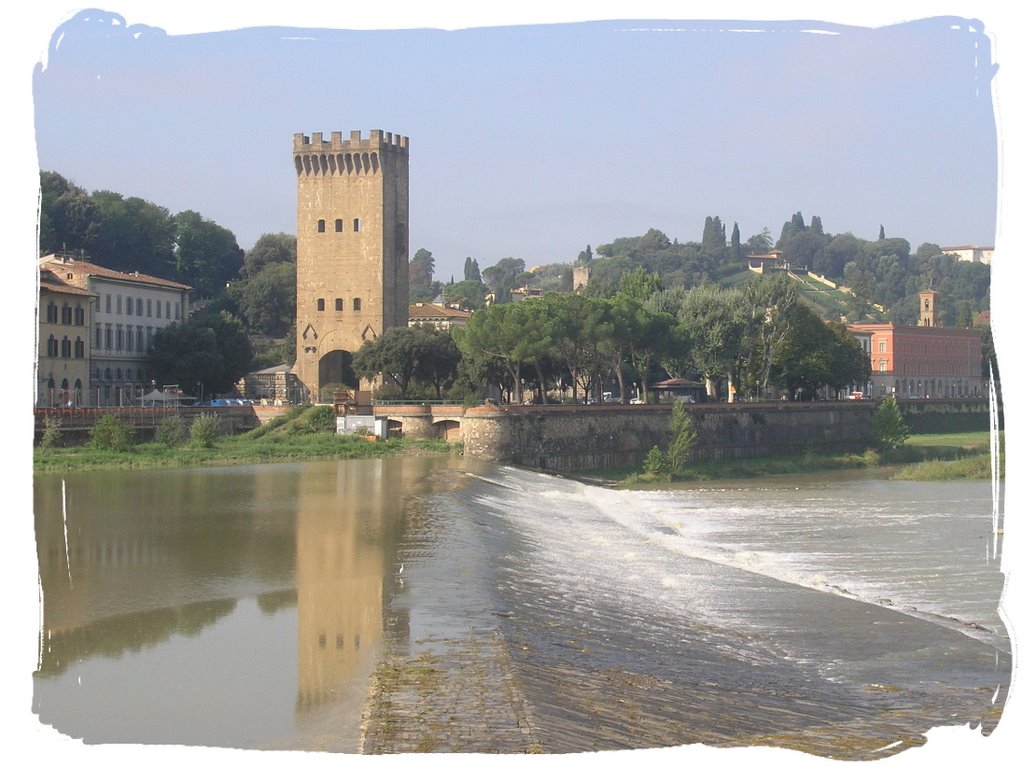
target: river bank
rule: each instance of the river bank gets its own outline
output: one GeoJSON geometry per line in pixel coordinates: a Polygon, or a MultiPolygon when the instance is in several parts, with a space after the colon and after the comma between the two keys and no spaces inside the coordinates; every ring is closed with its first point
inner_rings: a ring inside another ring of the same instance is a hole
{"type": "MultiPolygon", "coordinates": [[[[964,432],[949,434],[913,434],[904,444],[886,452],[870,449],[862,453],[841,453],[809,452],[796,456],[694,462],[672,476],[656,475],[628,467],[566,475],[583,482],[607,486],[619,486],[638,489],[670,485],[698,484],[712,481],[754,479],[761,477],[869,469],[887,474],[889,478],[901,480],[979,480],[992,478],[989,432],[964,432]]],[[[1000,473],[1006,461],[1000,450],[1000,473]]],[[[1004,444],[1000,433],[999,444],[1004,444]]]]}
{"type": "MultiPolygon", "coordinates": [[[[192,444],[169,445],[158,442],[136,444],[124,449],[103,449],[87,445],[34,448],[33,471],[38,474],[115,470],[178,468],[381,457],[400,455],[407,456],[461,452],[461,443],[407,438],[378,441],[354,435],[290,432],[280,429],[221,438],[208,448],[192,444]]],[[[672,479],[645,474],[637,467],[590,471],[569,475],[580,481],[607,486],[641,487],[677,483],[696,483],[727,479],[743,479],[799,473],[890,467],[892,478],[913,480],[990,479],[992,464],[988,450],[990,438],[987,432],[914,435],[898,449],[885,454],[872,450],[857,454],[806,453],[800,456],[696,462],[672,479]]]]}

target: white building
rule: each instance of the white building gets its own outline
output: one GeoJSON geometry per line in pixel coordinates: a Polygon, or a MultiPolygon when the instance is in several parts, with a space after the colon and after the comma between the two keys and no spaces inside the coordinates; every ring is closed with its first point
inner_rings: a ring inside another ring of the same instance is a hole
{"type": "Polygon", "coordinates": [[[64,284],[86,291],[93,296],[89,320],[91,330],[89,342],[90,369],[88,391],[81,404],[123,406],[138,404],[142,393],[150,389],[152,376],[147,359],[153,337],[157,331],[173,323],[182,321],[189,316],[190,286],[134,272],[126,273],[57,255],[49,255],[39,259],[40,269],[48,271],[64,284]]]}
{"type": "Polygon", "coordinates": [[[994,254],[994,246],[961,245],[957,246],[941,247],[943,254],[955,256],[958,260],[977,263],[982,263],[991,266],[994,254]]]}

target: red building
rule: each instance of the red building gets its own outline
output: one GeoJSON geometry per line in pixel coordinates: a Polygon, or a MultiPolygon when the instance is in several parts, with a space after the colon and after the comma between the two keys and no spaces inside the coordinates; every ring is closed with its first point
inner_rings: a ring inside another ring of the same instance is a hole
{"type": "Polygon", "coordinates": [[[941,327],[936,324],[935,291],[923,291],[920,295],[921,307],[919,324],[915,326],[896,325],[889,323],[853,323],[848,328],[859,336],[868,336],[872,366],[869,396],[878,397],[893,393],[898,397],[981,397],[986,395],[987,380],[983,371],[982,335],[979,330],[941,327]]]}

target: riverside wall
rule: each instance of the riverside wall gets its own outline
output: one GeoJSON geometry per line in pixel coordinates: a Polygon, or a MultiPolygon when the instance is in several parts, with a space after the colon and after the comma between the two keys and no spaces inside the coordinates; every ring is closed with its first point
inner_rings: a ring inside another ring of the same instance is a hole
{"type": "MultiPolygon", "coordinates": [[[[670,437],[671,405],[598,405],[574,407],[511,407],[487,406],[467,409],[462,418],[461,433],[465,454],[489,461],[554,471],[573,472],[640,465],[652,446],[667,447],[670,437]]],[[[863,451],[871,442],[875,403],[868,401],[840,401],[823,403],[696,404],[687,406],[699,437],[692,455],[695,460],[737,459],[799,454],[809,450],[828,452],[863,451]]]]}

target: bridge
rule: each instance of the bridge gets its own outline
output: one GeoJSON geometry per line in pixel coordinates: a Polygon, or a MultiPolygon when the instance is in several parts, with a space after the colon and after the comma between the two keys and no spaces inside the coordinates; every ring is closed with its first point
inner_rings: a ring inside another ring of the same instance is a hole
{"type": "Polygon", "coordinates": [[[422,439],[443,439],[447,441],[460,441],[462,436],[462,424],[466,409],[462,404],[448,403],[381,403],[373,405],[373,413],[376,418],[387,418],[389,434],[422,439]]]}

